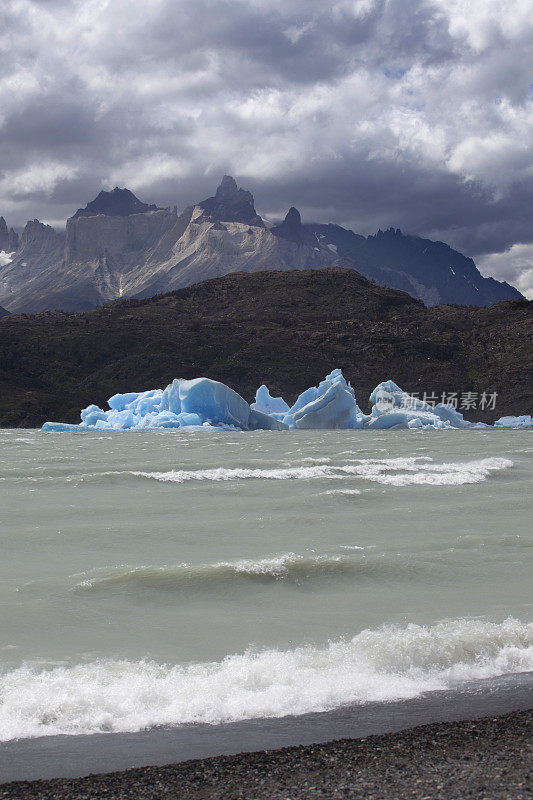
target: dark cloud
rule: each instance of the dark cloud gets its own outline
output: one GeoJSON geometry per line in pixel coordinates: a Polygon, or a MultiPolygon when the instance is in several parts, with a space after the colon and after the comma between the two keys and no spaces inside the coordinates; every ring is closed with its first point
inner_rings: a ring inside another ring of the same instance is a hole
{"type": "Polygon", "coordinates": [[[365,234],[392,225],[413,233],[439,238],[480,259],[484,268],[529,290],[533,234],[529,212],[533,199],[531,155],[532,88],[527,68],[533,37],[528,4],[523,0],[437,0],[302,0],[194,0],[142,2],[138,0],[6,0],[0,42],[0,213],[16,226],[35,216],[59,223],[104,187],[124,184],[152,203],[182,206],[211,194],[222,173],[230,172],[255,193],[259,210],[279,217],[290,204],[298,206],[307,220],[336,221],[365,234]]]}

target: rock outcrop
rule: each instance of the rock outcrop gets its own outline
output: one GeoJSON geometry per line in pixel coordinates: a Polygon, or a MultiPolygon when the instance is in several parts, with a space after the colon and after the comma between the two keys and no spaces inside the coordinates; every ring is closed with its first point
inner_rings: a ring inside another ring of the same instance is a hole
{"type": "Polygon", "coordinates": [[[202,219],[223,222],[232,222],[246,224],[252,226],[264,227],[263,221],[255,209],[253,194],[238,187],[234,177],[225,175],[214,196],[203,201],[198,204],[203,211],[202,219]]]}

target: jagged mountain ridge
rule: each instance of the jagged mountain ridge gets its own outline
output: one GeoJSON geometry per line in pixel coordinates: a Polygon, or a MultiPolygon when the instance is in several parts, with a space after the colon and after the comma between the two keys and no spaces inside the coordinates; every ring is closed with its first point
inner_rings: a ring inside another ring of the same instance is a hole
{"type": "Polygon", "coordinates": [[[0,301],[10,312],[34,312],[51,309],[83,311],[115,299],[129,297],[145,298],[233,272],[254,272],[263,270],[312,269],[330,266],[352,268],[382,285],[406,291],[428,304],[453,303],[486,306],[503,299],[518,299],[523,297],[515,288],[491,278],[482,278],[473,261],[443,243],[406,235],[394,228],[367,238],[334,224],[303,224],[298,210],[292,206],[282,223],[272,226],[265,222],[256,211],[252,193],[238,187],[233,178],[225,175],[214,196],[186,208],[179,216],[177,210],[144,203],[126,188],[102,193],[68,219],[64,237],[36,220],[28,223],[10,263],[0,267],[0,301]]]}

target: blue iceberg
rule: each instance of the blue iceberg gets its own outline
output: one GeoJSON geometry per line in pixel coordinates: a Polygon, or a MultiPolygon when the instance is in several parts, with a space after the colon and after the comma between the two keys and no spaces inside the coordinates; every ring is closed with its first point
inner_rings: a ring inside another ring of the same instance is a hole
{"type": "MultiPolygon", "coordinates": [[[[236,392],[224,384],[204,377],[189,380],[176,379],[164,389],[115,394],[108,401],[109,411],[92,404],[81,411],[81,422],[77,425],[47,421],[41,429],[45,431],[117,430],[176,428],[192,430],[219,430],[234,431],[303,429],[308,430],[341,429],[348,430],[405,428],[410,429],[439,429],[490,428],[485,424],[466,421],[453,405],[440,403],[433,405],[408,394],[390,379],[380,383],[370,395],[371,414],[365,415],[357,404],[354,390],[339,369],[335,369],[318,385],[306,389],[291,407],[280,397],[272,397],[266,385],[261,385],[251,406],[236,392]]],[[[533,428],[533,417],[524,415],[517,417],[501,417],[494,425],[497,429],[533,428]]]]}
{"type": "Polygon", "coordinates": [[[533,427],[533,417],[530,415],[523,415],[521,416],[508,416],[502,417],[495,421],[494,426],[495,428],[512,429],[529,428],[533,427]]]}
{"type": "Polygon", "coordinates": [[[357,404],[354,391],[349,382],[345,380],[340,369],[335,369],[316,387],[312,387],[303,392],[283,418],[283,422],[291,429],[361,429],[367,417],[363,413],[357,404]]]}
{"type": "Polygon", "coordinates": [[[251,404],[251,408],[259,412],[273,417],[281,421],[290,409],[287,403],[280,397],[271,397],[268,387],[264,384],[256,391],[255,402],[251,404]]]}
{"type": "Polygon", "coordinates": [[[471,423],[465,420],[460,412],[451,404],[438,403],[434,406],[405,392],[390,379],[379,384],[370,395],[369,401],[372,406],[370,418],[366,423],[365,427],[376,429],[387,429],[400,427],[414,429],[430,428],[438,429],[482,427],[491,427],[482,423],[471,423]]]}
{"type": "Polygon", "coordinates": [[[224,384],[201,376],[192,380],[176,379],[164,389],[116,394],[108,400],[109,410],[104,410],[95,405],[91,405],[81,411],[81,423],[75,425],[47,421],[42,427],[43,431],[112,430],[153,429],[168,428],[226,430],[286,430],[287,426],[280,421],[251,407],[239,394],[224,384]]]}

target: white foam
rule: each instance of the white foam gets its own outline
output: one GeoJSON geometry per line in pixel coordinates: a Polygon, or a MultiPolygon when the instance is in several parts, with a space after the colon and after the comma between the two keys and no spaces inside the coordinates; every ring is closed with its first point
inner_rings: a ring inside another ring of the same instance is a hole
{"type": "Polygon", "coordinates": [[[329,710],[340,706],[375,701],[391,701],[415,697],[426,691],[447,689],[468,681],[533,670],[533,625],[509,618],[501,624],[475,620],[454,620],[429,626],[385,627],[361,632],[351,640],[333,642],[324,648],[302,647],[287,651],[271,650],[231,655],[219,662],[172,666],[146,661],[105,661],[49,667],[26,665],[0,676],[0,740],[58,734],[85,734],[103,731],[138,731],[151,726],[198,722],[215,723],[329,710]]]}
{"type": "Polygon", "coordinates": [[[341,549],[350,550],[356,550],[375,549],[377,545],[369,545],[365,546],[355,545],[340,545],[341,549]]]}
{"type": "MultiPolygon", "coordinates": [[[[281,467],[268,469],[239,467],[235,468],[226,468],[222,467],[204,470],[172,470],[165,472],[146,472],[136,471],[130,474],[163,482],[183,483],[187,481],[229,481],[254,479],[283,480],[336,479],[351,477],[395,486],[420,485],[446,486],[478,483],[487,480],[491,472],[507,469],[513,466],[513,462],[507,458],[493,457],[467,462],[433,463],[428,456],[381,459],[362,459],[355,463],[340,465],[324,463],[310,466],[281,467]]],[[[351,493],[359,491],[352,488],[351,493]]]]}
{"type": "Polygon", "coordinates": [[[368,480],[395,486],[420,485],[431,485],[436,486],[474,484],[487,480],[491,472],[508,469],[513,466],[513,462],[505,458],[492,457],[469,462],[435,463],[417,463],[408,459],[397,459],[399,463],[394,465],[381,463],[368,464],[353,468],[346,467],[345,470],[351,474],[356,474],[368,480]]]}
{"type": "Polygon", "coordinates": [[[336,468],[326,464],[321,464],[314,466],[306,466],[268,469],[252,468],[218,468],[203,470],[173,470],[166,472],[132,472],[135,476],[150,478],[164,482],[170,482],[181,483],[192,480],[201,481],[227,481],[253,479],[284,480],[327,478],[336,478],[341,477],[335,472],[336,468]]]}
{"type": "Polygon", "coordinates": [[[333,490],[328,490],[320,494],[325,495],[332,495],[345,496],[360,495],[362,490],[356,489],[335,489],[333,490]]]}

